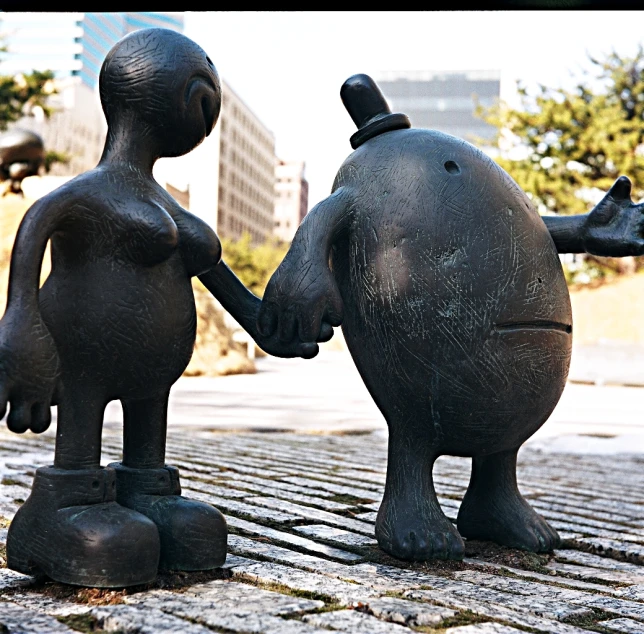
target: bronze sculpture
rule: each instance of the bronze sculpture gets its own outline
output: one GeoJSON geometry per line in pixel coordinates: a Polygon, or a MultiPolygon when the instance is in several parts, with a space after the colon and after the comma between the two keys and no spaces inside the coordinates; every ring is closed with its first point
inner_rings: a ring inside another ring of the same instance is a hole
{"type": "Polygon", "coordinates": [[[32,131],[17,128],[0,135],[0,181],[9,181],[9,186],[3,194],[12,193],[24,196],[21,184],[24,178],[38,175],[45,158],[44,144],[42,138],[32,131]]]}
{"type": "Polygon", "coordinates": [[[255,326],[260,300],[249,292],[221,260],[221,247],[215,232],[201,220],[182,209],[152,177],[152,168],[157,158],[184,155],[204,140],[216,124],[221,104],[220,80],[212,62],[198,45],[172,30],[146,29],[129,34],[112,48],[102,65],[99,82],[101,99],[108,126],[106,145],[98,166],[37,201],[27,212],[19,228],[12,254],[7,308],[0,325],[0,418],[10,402],[7,424],[13,432],[42,432],[50,425],[50,403],[58,406],[55,465],[37,469],[31,495],[15,516],[7,537],[7,566],[23,573],[41,573],[65,583],[118,588],[152,581],[159,570],[205,570],[223,565],[226,556],[227,530],[224,516],[210,505],[182,498],[177,468],[165,464],[166,415],[169,390],[188,365],[195,341],[196,315],[190,277],[197,276],[267,352],[284,356],[314,356],[318,344],[280,343],[276,337],[261,337],[255,326]],[[123,462],[100,468],[101,434],[105,405],[116,398],[122,402],[124,414],[123,462]],[[52,239],[52,272],[39,292],[39,274],[47,240],[52,239]]]}
{"type": "Polygon", "coordinates": [[[557,252],[588,252],[600,255],[622,256],[644,254],[644,205],[630,202],[630,180],[620,177],[602,201],[586,216],[541,218],[521,189],[496,163],[469,143],[433,130],[412,129],[405,114],[392,114],[376,84],[367,75],[356,75],[343,84],[341,98],[359,130],[350,138],[354,152],[345,160],[335,179],[331,195],[306,215],[287,255],[268,284],[260,314],[260,327],[265,336],[278,332],[281,341],[315,341],[321,329],[340,325],[357,368],[389,426],[389,453],[385,492],[375,525],[379,546],[397,558],[412,560],[463,558],[463,537],[488,540],[531,551],[550,551],[560,542],[557,533],[522,497],[516,485],[517,450],[547,419],[561,396],[571,356],[572,317],[569,297],[557,252]],[[432,482],[432,464],[442,454],[473,456],[471,481],[458,513],[457,530],[441,511],[432,482]]]}

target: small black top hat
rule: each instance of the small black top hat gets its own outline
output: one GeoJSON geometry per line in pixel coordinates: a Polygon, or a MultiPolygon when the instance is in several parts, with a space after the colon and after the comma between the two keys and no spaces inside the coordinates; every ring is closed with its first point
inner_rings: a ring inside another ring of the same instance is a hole
{"type": "Polygon", "coordinates": [[[366,74],[357,74],[346,80],[340,91],[341,98],[352,119],[359,130],[350,137],[351,147],[355,149],[374,136],[393,130],[412,127],[409,118],[403,113],[392,113],[382,93],[373,79],[366,74]]]}

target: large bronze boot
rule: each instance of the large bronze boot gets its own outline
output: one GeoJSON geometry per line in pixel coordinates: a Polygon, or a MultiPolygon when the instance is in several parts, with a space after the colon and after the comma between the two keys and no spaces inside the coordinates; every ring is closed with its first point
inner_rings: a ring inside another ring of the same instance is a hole
{"type": "Polygon", "coordinates": [[[156,576],[160,552],[159,535],[155,524],[142,514],[116,503],[115,472],[110,468],[69,470],[52,467],[43,467],[36,470],[31,494],[16,514],[9,528],[7,540],[7,566],[23,574],[45,575],[56,581],[77,585],[100,587],[124,587],[152,582],[156,576]]]}
{"type": "Polygon", "coordinates": [[[167,465],[161,468],[131,468],[119,463],[113,463],[109,466],[115,469],[117,481],[117,498],[119,503],[147,516],[157,525],[161,546],[159,569],[167,571],[187,571],[208,570],[221,567],[226,560],[227,536],[227,523],[222,513],[211,505],[182,497],[178,468],[167,465]]]}

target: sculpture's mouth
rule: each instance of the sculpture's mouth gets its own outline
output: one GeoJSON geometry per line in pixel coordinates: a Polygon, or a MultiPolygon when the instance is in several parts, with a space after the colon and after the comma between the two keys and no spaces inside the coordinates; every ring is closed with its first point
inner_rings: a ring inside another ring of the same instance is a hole
{"type": "Polygon", "coordinates": [[[572,334],[572,325],[555,321],[541,320],[536,320],[532,321],[523,321],[496,323],[492,329],[500,333],[521,331],[526,330],[549,330],[562,332],[566,334],[572,334]]]}

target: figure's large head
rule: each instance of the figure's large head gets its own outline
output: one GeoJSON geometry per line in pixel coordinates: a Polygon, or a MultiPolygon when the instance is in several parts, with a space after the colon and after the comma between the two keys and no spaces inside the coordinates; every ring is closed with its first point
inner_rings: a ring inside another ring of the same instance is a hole
{"type": "Polygon", "coordinates": [[[221,87],[215,67],[201,47],[187,37],[169,29],[151,28],[130,33],[114,45],[104,60],[99,77],[100,95],[108,126],[136,125],[155,146],[160,156],[178,156],[188,152],[204,140],[212,130],[218,118],[221,105],[221,87]]]}

